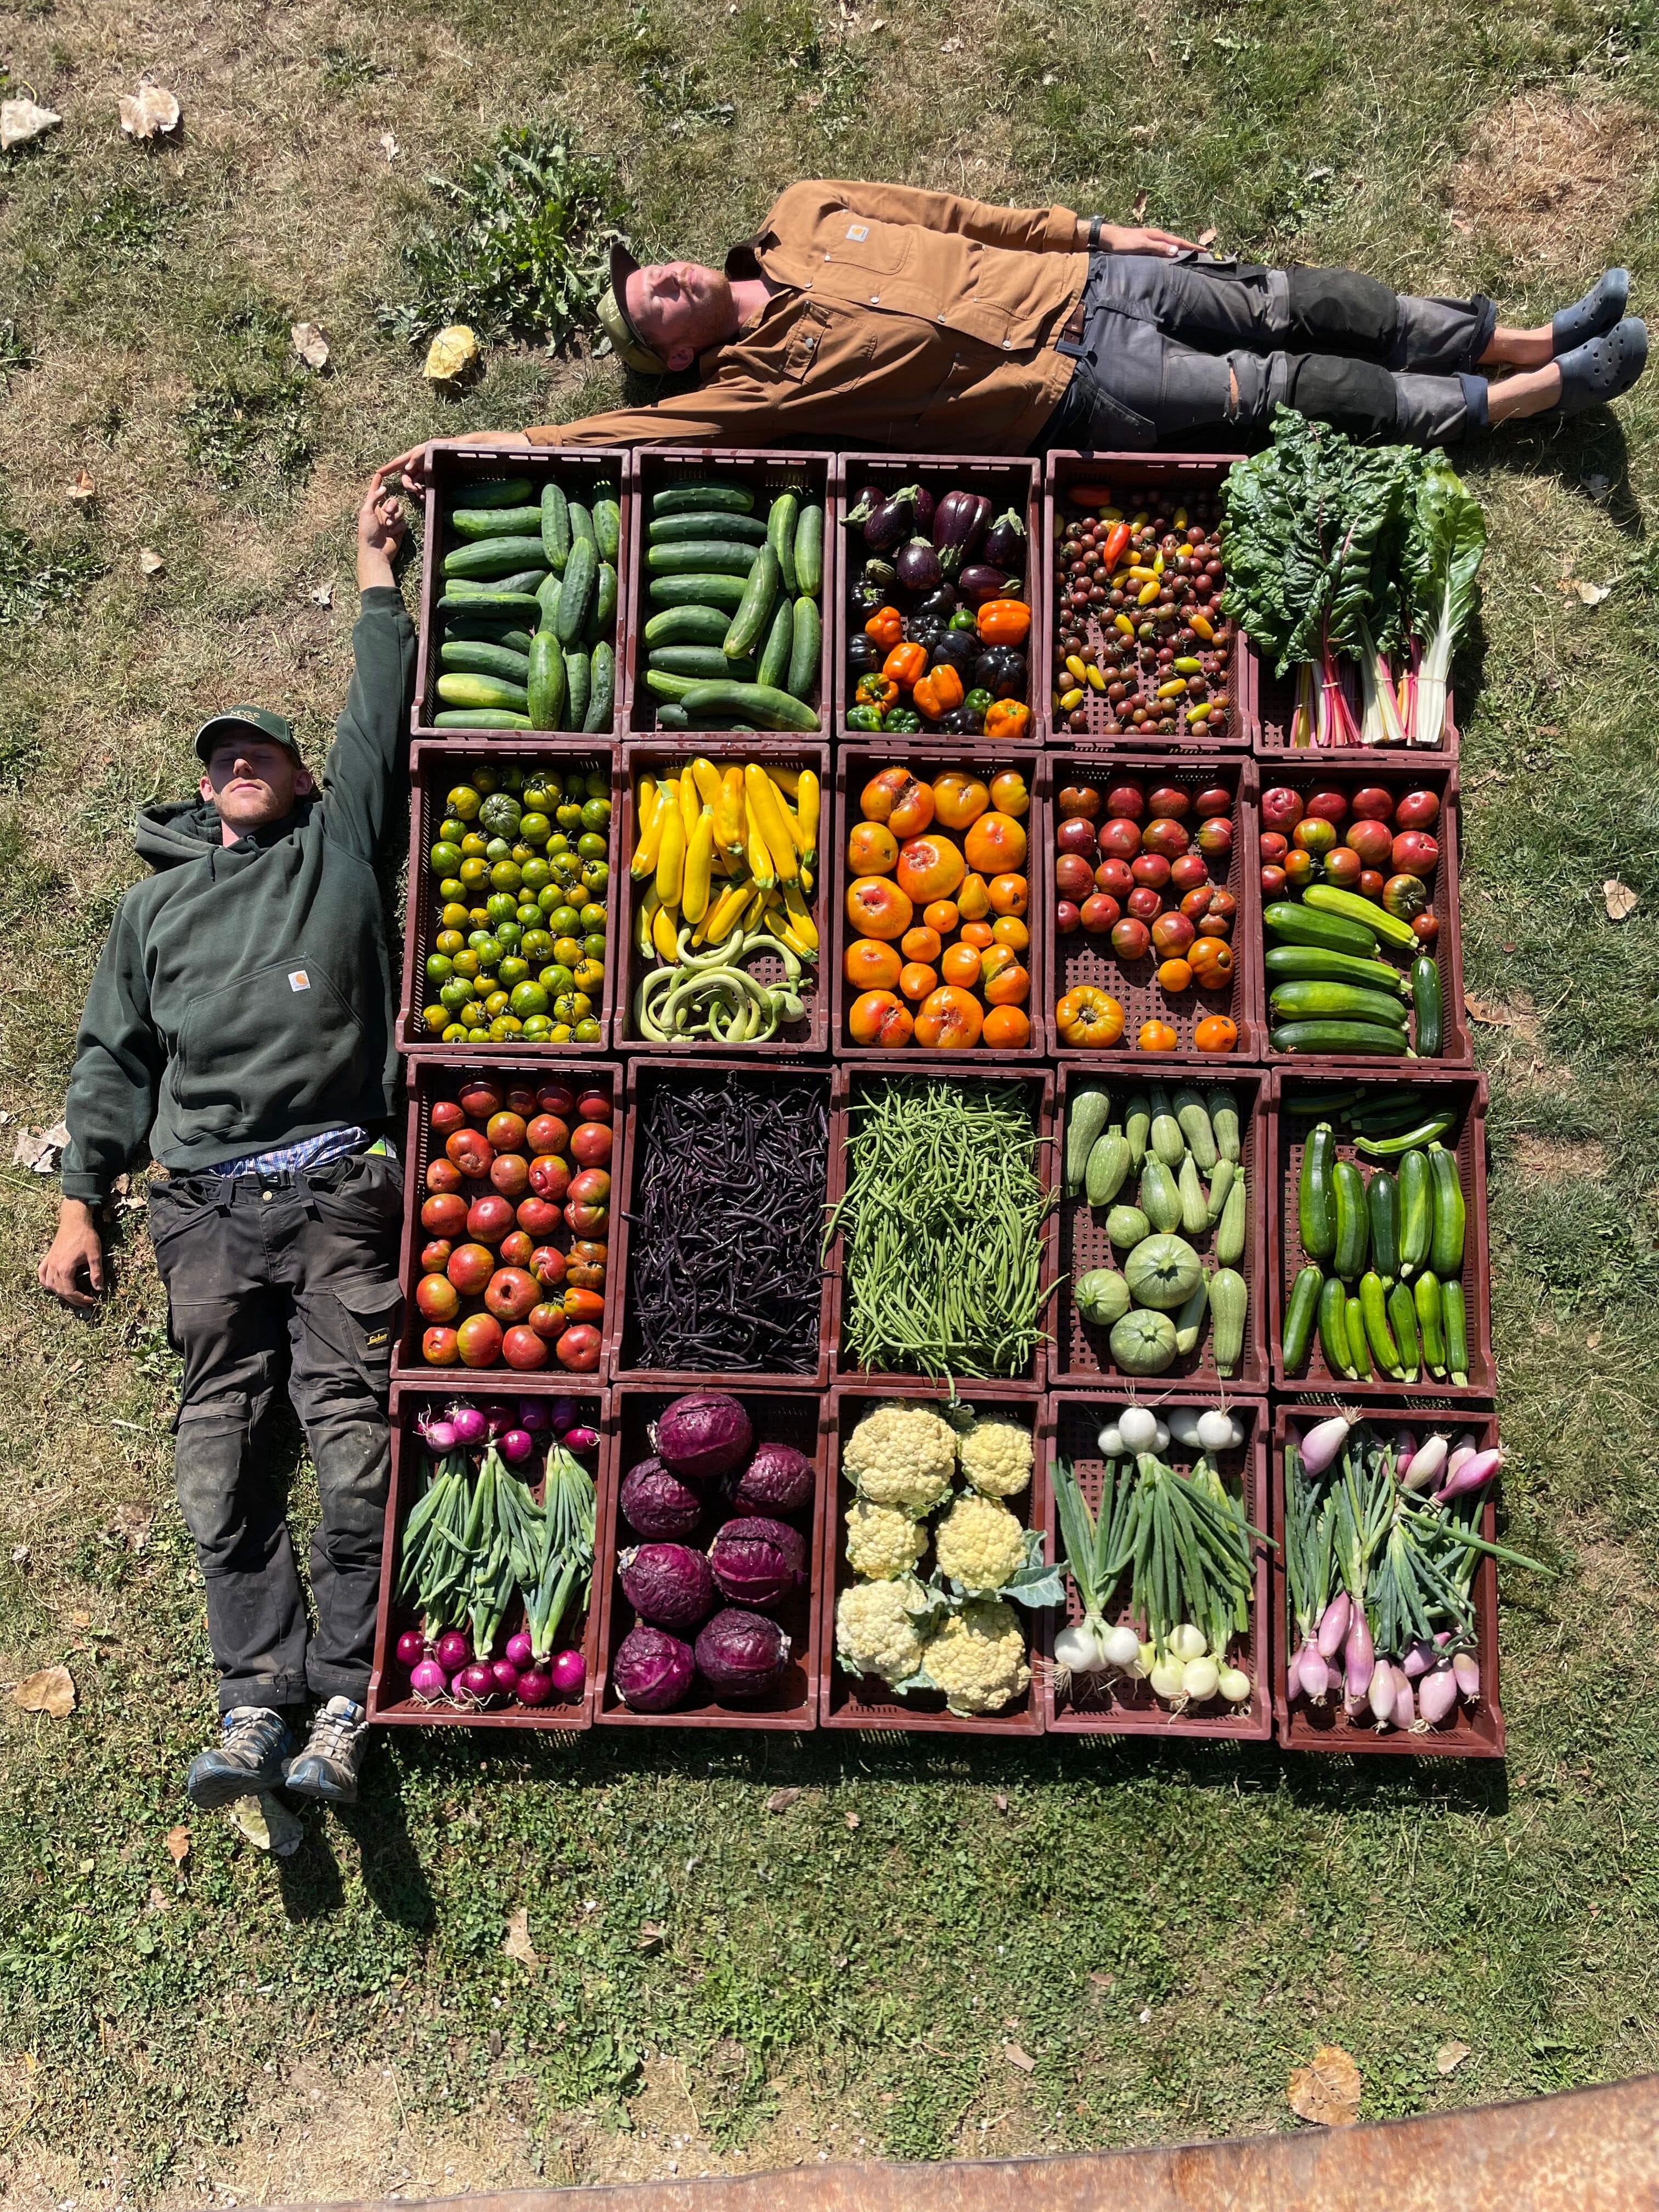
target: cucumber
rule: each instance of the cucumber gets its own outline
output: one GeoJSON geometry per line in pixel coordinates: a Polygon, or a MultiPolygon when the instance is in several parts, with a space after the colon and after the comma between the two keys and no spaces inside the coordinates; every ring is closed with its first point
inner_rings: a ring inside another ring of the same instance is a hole
{"type": "Polygon", "coordinates": [[[1413,962],[1410,972],[1410,985],[1414,1018],[1414,1047],[1419,1057],[1438,1057],[1443,1049],[1443,996],[1438,967],[1433,957],[1425,952],[1413,962]]]}
{"type": "Polygon", "coordinates": [[[729,714],[750,720],[757,729],[781,729],[815,732],[820,726],[817,712],[786,693],[772,688],[729,680],[723,682],[698,684],[684,702],[694,718],[701,712],[729,714]]]}
{"type": "Polygon", "coordinates": [[[1332,1265],[1345,1285],[1355,1282],[1365,1267],[1369,1239],[1369,1221],[1364,1179],[1352,1161],[1338,1159],[1332,1171],[1335,1237],[1332,1265]]]}
{"type": "Polygon", "coordinates": [[[1340,1279],[1334,1275],[1324,1281],[1319,1295],[1317,1321],[1322,1349],[1327,1366],[1335,1375],[1354,1380],[1357,1370],[1350,1352],[1346,1333],[1346,1294],[1340,1279]]]}
{"type": "Polygon", "coordinates": [[[442,629],[443,641],[456,642],[468,641],[496,644],[521,653],[527,653],[531,631],[495,619],[453,617],[445,620],[442,629]]]}
{"type": "Polygon", "coordinates": [[[1407,1279],[1421,1267],[1428,1256],[1432,1234],[1431,1176],[1428,1158],[1422,1151],[1412,1150],[1401,1156],[1398,1176],[1401,1216],[1398,1276],[1407,1279]]]}
{"type": "Polygon", "coordinates": [[[1270,1031],[1270,1047],[1274,1053],[1341,1055],[1356,1054],[1403,1054],[1410,1048],[1404,1030],[1361,1021],[1326,1018],[1288,1023],[1270,1031]]]}
{"type": "Polygon", "coordinates": [[[712,573],[748,576],[755,559],[755,548],[734,542],[702,539],[648,548],[646,557],[647,569],[653,574],[669,575],[712,573]]]}
{"type": "Polygon", "coordinates": [[[597,538],[590,507],[584,502],[574,500],[568,502],[573,551],[576,544],[585,542],[593,547],[597,557],[598,550],[597,538]]]}
{"type": "Polygon", "coordinates": [[[1096,1144],[1106,1130],[1109,1111],[1109,1092],[1093,1085],[1081,1086],[1071,1097],[1067,1115],[1064,1177],[1066,1195],[1074,1198],[1083,1190],[1088,1161],[1096,1144]]]}
{"type": "Polygon", "coordinates": [[[733,611],[741,605],[746,588],[746,576],[700,570],[693,574],[652,578],[647,586],[649,599],[654,608],[675,608],[693,605],[722,608],[733,611]]]}
{"type": "Polygon", "coordinates": [[[1207,1280],[1212,1322],[1211,1353],[1219,1376],[1231,1378],[1242,1357],[1249,1299],[1248,1286],[1243,1277],[1230,1266],[1222,1266],[1207,1280]]]}
{"type": "Polygon", "coordinates": [[[661,729],[681,731],[690,728],[690,719],[682,707],[665,701],[659,705],[656,711],[656,726],[661,729]]]}
{"type": "Polygon", "coordinates": [[[647,526],[647,544],[655,545],[702,540],[748,544],[752,549],[768,541],[768,527],[751,515],[708,511],[696,511],[670,514],[653,520],[647,526]]]}
{"type": "Polygon", "coordinates": [[[1300,1270],[1287,1304],[1281,1339],[1282,1360],[1286,1372],[1292,1372],[1305,1362],[1323,1283],[1322,1270],[1311,1262],[1300,1270]]]}
{"type": "MultiPolygon", "coordinates": [[[[690,678],[720,680],[733,672],[733,665],[726,660],[720,647],[691,643],[654,647],[647,657],[647,666],[690,678]]],[[[754,664],[744,663],[737,665],[747,672],[740,680],[753,680],[754,664]]]]}
{"type": "Polygon", "coordinates": [[[1279,982],[1270,994],[1269,1008],[1279,1020],[1316,1020],[1328,1018],[1374,1023],[1406,1031],[1408,1016],[1407,1006],[1401,999],[1341,983],[1316,981],[1279,982]]]}
{"type": "Polygon", "coordinates": [[[552,629],[555,626],[562,587],[562,576],[550,571],[538,588],[536,595],[542,611],[538,627],[552,629]]]}
{"type": "Polygon", "coordinates": [[[823,550],[824,513],[821,505],[811,504],[802,507],[796,528],[794,557],[798,588],[800,594],[816,600],[821,593],[823,582],[823,550]]]}
{"type": "Polygon", "coordinates": [[[533,637],[529,660],[527,685],[528,711],[533,727],[550,732],[559,729],[565,707],[568,688],[562,649],[555,635],[550,629],[540,629],[533,637]]]}
{"type": "MultiPolygon", "coordinates": [[[[707,688],[702,679],[676,675],[668,672],[647,668],[643,674],[647,689],[657,698],[684,705],[687,694],[692,690],[707,688]]],[[[688,726],[702,727],[702,722],[692,722],[688,726]]]]}
{"type": "Polygon", "coordinates": [[[493,592],[455,595],[447,592],[438,601],[438,612],[446,615],[459,615],[473,619],[494,618],[519,623],[526,622],[533,628],[543,610],[534,593],[493,592]]]}
{"type": "Polygon", "coordinates": [[[561,582],[558,606],[549,625],[568,652],[582,635],[597,585],[599,565],[597,550],[591,535],[586,537],[574,536],[561,582]]]}
{"type": "Polygon", "coordinates": [[[1455,1156],[1437,1142],[1428,1147],[1431,1221],[1431,1231],[1428,1260],[1429,1268],[1442,1279],[1460,1278],[1463,1261],[1466,1230],[1466,1209],[1455,1156]]]}
{"type": "Polygon", "coordinates": [[[602,557],[599,567],[594,600],[589,613],[587,629],[592,642],[612,641],[615,636],[618,595],[617,569],[602,557]]]}
{"type": "Polygon", "coordinates": [[[594,646],[590,657],[590,687],[588,702],[581,724],[583,733],[599,734],[609,732],[613,722],[615,692],[615,653],[609,641],[602,641],[594,646]]]}
{"type": "Polygon", "coordinates": [[[1335,1134],[1328,1123],[1320,1122],[1308,1135],[1304,1143],[1299,1177],[1297,1206],[1298,1233],[1303,1249],[1309,1258],[1323,1261],[1330,1260],[1335,1247],[1334,1207],[1332,1174],[1336,1158],[1335,1134]]]}
{"type": "Polygon", "coordinates": [[[532,480],[514,477],[495,480],[481,480],[470,483],[465,488],[466,504],[471,509],[520,507],[534,498],[532,480]]]}
{"type": "Polygon", "coordinates": [[[460,672],[441,674],[437,681],[437,695],[447,706],[456,708],[501,708],[522,714],[527,710],[526,686],[495,677],[460,672]]]}
{"type": "Polygon", "coordinates": [[[698,605],[670,608],[649,619],[643,629],[643,641],[648,652],[665,646],[685,643],[709,644],[718,648],[722,644],[729,623],[729,616],[718,609],[698,605]]]}
{"type": "Polygon", "coordinates": [[[753,654],[767,634],[780,586],[781,573],[775,553],[769,544],[763,546],[754,556],[748,574],[744,599],[733,616],[724,641],[724,651],[733,660],[753,654]]]}
{"type": "Polygon", "coordinates": [[[799,512],[799,498],[794,491],[786,491],[775,499],[769,510],[765,535],[779,561],[782,591],[791,599],[799,593],[794,558],[794,542],[799,512]]]}
{"type": "Polygon", "coordinates": [[[547,563],[540,537],[515,536],[484,540],[453,548],[444,557],[442,572],[446,579],[489,580],[532,568],[539,573],[547,563]]]}
{"type": "Polygon", "coordinates": [[[550,574],[544,564],[511,573],[492,581],[491,585],[480,585],[469,588],[465,580],[451,580],[452,585],[464,597],[471,597],[474,590],[481,595],[491,589],[497,592],[537,593],[550,574]]]}
{"type": "Polygon", "coordinates": [[[688,479],[656,491],[651,501],[651,517],[707,508],[745,514],[752,512],[756,502],[753,492],[748,487],[724,479],[688,479]]]}
{"type": "Polygon", "coordinates": [[[794,604],[791,657],[785,688],[795,697],[809,703],[820,682],[822,655],[822,620],[814,598],[803,595],[794,604]]]}
{"type": "Polygon", "coordinates": [[[1312,945],[1288,944],[1269,947],[1264,957],[1264,968],[1271,982],[1310,980],[1339,982],[1382,992],[1404,994],[1407,986],[1399,971],[1382,961],[1364,959],[1312,945]]]}
{"type": "Polygon", "coordinates": [[[766,642],[757,662],[757,680],[767,685],[787,688],[786,683],[791,661],[793,627],[793,603],[787,596],[781,597],[773,615],[766,642]]]}
{"type": "Polygon", "coordinates": [[[1322,913],[1296,902],[1278,901],[1263,909],[1264,926],[1275,935],[1299,943],[1316,945],[1361,957],[1376,957],[1376,933],[1346,920],[1334,913],[1322,913]]]}
{"type": "MultiPolygon", "coordinates": [[[[582,731],[589,703],[591,690],[591,665],[589,655],[585,650],[566,647],[562,653],[568,696],[561,726],[565,732],[579,732],[582,731]]],[[[573,542],[573,558],[578,544],[586,542],[592,548],[592,540],[573,542]]]]}
{"type": "Polygon", "coordinates": [[[591,510],[596,545],[602,562],[617,563],[619,556],[621,510],[618,501],[611,487],[607,484],[596,487],[591,510]]]}
{"type": "Polygon", "coordinates": [[[1190,1152],[1182,1159],[1177,1179],[1177,1188],[1181,1204],[1181,1231],[1189,1239],[1201,1236],[1208,1228],[1207,1198],[1194,1158],[1190,1152]]]}
{"type": "Polygon", "coordinates": [[[516,683],[526,683],[529,672],[528,656],[483,641],[458,641],[447,638],[440,647],[441,668],[495,676],[516,683]]]}
{"type": "Polygon", "coordinates": [[[544,489],[541,502],[541,537],[544,556],[555,573],[562,574],[572,543],[568,497],[557,482],[550,481],[544,489]]]}
{"type": "Polygon", "coordinates": [[[1370,930],[1376,936],[1402,949],[1414,949],[1420,942],[1409,923],[1389,913],[1385,908],[1360,895],[1328,884],[1309,884],[1304,893],[1304,903],[1319,912],[1370,930]]]}
{"type": "Polygon", "coordinates": [[[530,730],[532,726],[527,714],[502,709],[475,708],[444,710],[433,716],[433,727],[443,729],[480,730],[530,730]]]}
{"type": "Polygon", "coordinates": [[[540,509],[534,506],[523,506],[508,508],[456,508],[447,518],[448,527],[454,535],[465,540],[477,540],[491,537],[537,535],[540,530],[540,509]]]}
{"type": "Polygon", "coordinates": [[[1397,1179],[1386,1170],[1374,1170],[1365,1188],[1372,1261],[1377,1272],[1387,1280],[1391,1282],[1400,1273],[1400,1194],[1397,1179]]]}

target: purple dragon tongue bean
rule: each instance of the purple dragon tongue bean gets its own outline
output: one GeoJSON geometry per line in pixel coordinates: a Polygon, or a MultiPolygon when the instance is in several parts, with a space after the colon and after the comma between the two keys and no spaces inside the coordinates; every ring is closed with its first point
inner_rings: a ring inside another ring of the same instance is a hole
{"type": "Polygon", "coordinates": [[[1437,1727],[1446,1720],[1457,1702],[1457,1681],[1452,1668],[1449,1666],[1437,1668],[1422,1678],[1417,1695],[1418,1708],[1422,1722],[1430,1727],[1437,1727]]]}
{"type": "Polygon", "coordinates": [[[1344,1647],[1344,1672],[1347,1689],[1357,1698],[1364,1698],[1370,1686],[1376,1665],[1373,1642],[1363,1605],[1353,1608],[1344,1647]]]}
{"type": "Polygon", "coordinates": [[[1349,1628],[1352,1607],[1349,1594],[1341,1589],[1329,1601],[1318,1625],[1316,1634],[1317,1650],[1322,1659],[1334,1659],[1341,1650],[1349,1628]]]}
{"type": "Polygon", "coordinates": [[[1331,1672],[1325,1659],[1314,1644],[1304,1646],[1298,1662],[1300,1686],[1311,1703],[1322,1704],[1328,1697],[1331,1685],[1331,1672]]]}
{"type": "Polygon", "coordinates": [[[1472,1653],[1460,1652],[1454,1656],[1452,1665],[1459,1694],[1469,1704],[1478,1703],[1480,1692],[1480,1680],[1479,1664],[1472,1653]]]}

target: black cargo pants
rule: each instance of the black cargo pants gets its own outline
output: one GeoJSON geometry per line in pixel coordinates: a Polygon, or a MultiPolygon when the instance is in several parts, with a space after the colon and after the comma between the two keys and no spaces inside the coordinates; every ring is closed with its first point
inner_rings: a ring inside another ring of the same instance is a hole
{"type": "Polygon", "coordinates": [[[391,1351],[402,1320],[397,1268],[402,1180],[398,1163],[380,1154],[361,1154],[292,1176],[180,1176],[151,1188],[150,1230],[169,1304],[170,1335],[185,1365],[174,1437],[178,1498],[205,1578],[210,1639],[220,1671],[219,1707],[291,1705],[307,1696],[365,1698],[370,1673],[389,1466],[387,1391],[391,1351]],[[318,1474],[321,1518],[310,1554],[317,1631],[311,1640],[293,1547],[261,1435],[287,1349],[289,1393],[318,1474]]]}

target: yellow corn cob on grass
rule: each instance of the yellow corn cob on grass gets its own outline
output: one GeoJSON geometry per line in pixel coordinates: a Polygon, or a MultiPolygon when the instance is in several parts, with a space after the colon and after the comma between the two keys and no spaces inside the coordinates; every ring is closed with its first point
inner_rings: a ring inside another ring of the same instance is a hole
{"type": "Polygon", "coordinates": [[[677,915],[665,906],[659,906],[653,918],[652,924],[653,942],[657,953],[665,965],[678,964],[677,915]]]}
{"type": "MultiPolygon", "coordinates": [[[[793,881],[799,873],[799,863],[777,795],[763,769],[753,763],[744,765],[744,787],[751,836],[757,830],[775,877],[793,881]]],[[[762,879],[763,871],[754,869],[757,882],[762,879]]]]}
{"type": "Polygon", "coordinates": [[[684,809],[676,793],[675,803],[667,809],[657,856],[656,886],[664,906],[678,906],[681,892],[686,840],[683,819],[684,809]]]}
{"type": "Polygon", "coordinates": [[[672,805],[677,811],[672,780],[653,788],[648,811],[642,800],[637,817],[638,833],[635,853],[629,867],[634,880],[641,882],[654,873],[663,825],[672,805]]]}
{"type": "Polygon", "coordinates": [[[697,757],[691,763],[691,771],[702,804],[713,806],[718,804],[721,787],[720,775],[714,763],[703,757],[697,757]]]}
{"type": "Polygon", "coordinates": [[[713,805],[704,804],[689,843],[684,871],[681,902],[684,917],[694,925],[700,923],[708,911],[714,831],[713,805]]]}

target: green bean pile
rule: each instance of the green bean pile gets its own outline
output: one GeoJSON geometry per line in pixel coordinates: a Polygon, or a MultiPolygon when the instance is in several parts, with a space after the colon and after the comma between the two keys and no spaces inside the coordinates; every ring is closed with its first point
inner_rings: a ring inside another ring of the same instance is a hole
{"type": "Polygon", "coordinates": [[[1054,1200],[1043,1191],[1035,1164],[1038,1142],[1029,1088],[1022,1084],[871,1078],[854,1090],[847,1152],[848,1190],[830,1225],[844,1237],[842,1334],[845,1351],[866,1370],[921,1373],[932,1378],[1019,1376],[1028,1373],[1042,1336],[1040,1316],[1054,1286],[1040,1285],[1046,1218],[1054,1200]]]}

